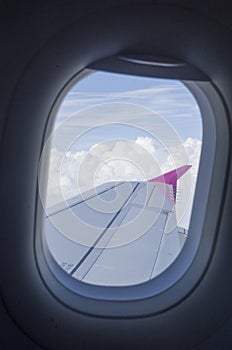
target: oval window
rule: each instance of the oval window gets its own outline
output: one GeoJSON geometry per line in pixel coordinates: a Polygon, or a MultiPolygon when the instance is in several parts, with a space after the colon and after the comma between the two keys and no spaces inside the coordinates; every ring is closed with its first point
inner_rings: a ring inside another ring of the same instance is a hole
{"type": "Polygon", "coordinates": [[[47,167],[46,186],[40,190],[45,213],[43,223],[43,241],[44,247],[58,265],[71,277],[90,284],[105,286],[122,286],[139,284],[154,278],[168,268],[180,253],[188,236],[201,152],[202,138],[202,121],[197,102],[186,86],[178,80],[159,79],[101,72],[97,71],[77,80],[65,96],[56,113],[41,159],[42,165],[47,167]]]}

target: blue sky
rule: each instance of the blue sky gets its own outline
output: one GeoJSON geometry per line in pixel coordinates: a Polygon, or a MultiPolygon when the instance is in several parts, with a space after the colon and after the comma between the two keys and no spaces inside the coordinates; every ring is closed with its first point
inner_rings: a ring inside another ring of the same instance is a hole
{"type": "MultiPolygon", "coordinates": [[[[56,121],[57,125],[67,119],[71,115],[76,114],[75,121],[75,133],[79,135],[83,132],[86,132],[75,146],[77,150],[87,149],[96,143],[105,141],[106,137],[113,139],[116,138],[129,138],[133,140],[140,136],[150,136],[149,133],[152,129],[152,118],[146,119],[146,111],[142,112],[142,108],[137,115],[137,120],[140,119],[140,127],[133,127],[135,112],[131,109],[126,107],[127,118],[120,120],[114,116],[114,105],[112,105],[112,111],[108,110],[107,120],[101,117],[99,110],[94,107],[102,104],[111,103],[121,103],[138,105],[151,110],[170,124],[175,130],[183,142],[189,137],[202,140],[202,126],[200,112],[197,104],[193,96],[189,91],[180,81],[128,76],[124,75],[101,72],[96,72],[78,82],[66,96],[59,110],[56,121]],[[102,123],[101,122],[108,125],[93,128],[102,123]],[[84,109],[88,109],[84,112],[79,112],[84,109]]],[[[67,128],[64,133],[68,133],[67,128]]]]}

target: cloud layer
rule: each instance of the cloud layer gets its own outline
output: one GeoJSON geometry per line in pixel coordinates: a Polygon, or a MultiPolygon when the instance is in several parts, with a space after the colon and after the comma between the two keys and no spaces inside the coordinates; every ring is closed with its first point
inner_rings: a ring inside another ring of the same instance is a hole
{"type": "Polygon", "coordinates": [[[58,203],[58,195],[61,190],[65,199],[67,199],[84,192],[103,183],[113,181],[143,181],[148,180],[162,173],[183,165],[183,160],[186,156],[183,158],[183,152],[187,152],[188,164],[192,165],[190,176],[183,177],[179,182],[178,187],[177,208],[176,208],[180,226],[188,227],[189,221],[195,189],[201,150],[201,141],[197,139],[187,138],[181,145],[166,149],[159,147],[151,137],[138,136],[136,140],[114,140],[96,144],[86,151],[70,151],[66,152],[60,151],[56,148],[52,148],[50,156],[47,197],[47,207],[58,203]],[[186,198],[186,189],[188,189],[188,198],[186,198]]]}

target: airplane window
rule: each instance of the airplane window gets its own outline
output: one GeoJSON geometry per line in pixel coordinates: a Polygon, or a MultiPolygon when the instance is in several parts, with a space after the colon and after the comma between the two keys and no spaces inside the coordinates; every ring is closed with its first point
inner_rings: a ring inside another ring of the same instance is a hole
{"type": "Polygon", "coordinates": [[[175,80],[148,78],[95,71],[74,83],[59,106],[42,153],[41,160],[42,167],[47,166],[46,187],[39,188],[44,208],[43,233],[43,241],[45,248],[53,259],[70,277],[89,284],[107,286],[125,286],[139,284],[154,278],[168,268],[180,253],[188,236],[201,152],[202,140],[202,121],[198,104],[189,90],[182,82],[175,80]]]}

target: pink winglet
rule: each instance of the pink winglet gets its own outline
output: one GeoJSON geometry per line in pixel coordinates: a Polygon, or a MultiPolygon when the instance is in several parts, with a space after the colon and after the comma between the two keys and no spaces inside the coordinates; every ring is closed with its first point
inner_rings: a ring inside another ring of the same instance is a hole
{"type": "Polygon", "coordinates": [[[185,165],[183,166],[178,168],[161,175],[152,179],[148,180],[148,182],[160,182],[172,185],[173,187],[174,196],[174,200],[176,201],[176,197],[177,181],[178,179],[192,167],[192,165],[185,165]]]}

